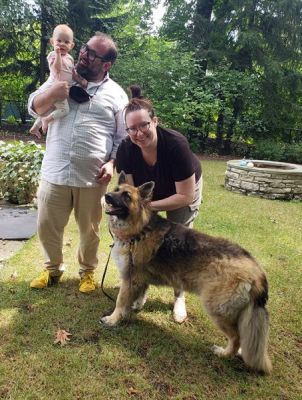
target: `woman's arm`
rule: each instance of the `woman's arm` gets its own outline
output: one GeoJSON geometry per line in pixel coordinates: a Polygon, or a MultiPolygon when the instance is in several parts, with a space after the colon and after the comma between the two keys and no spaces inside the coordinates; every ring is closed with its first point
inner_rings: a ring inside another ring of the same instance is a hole
{"type": "MultiPolygon", "coordinates": [[[[156,211],[170,211],[187,206],[193,202],[195,193],[195,173],[192,176],[182,181],[175,182],[176,190],[176,194],[170,196],[166,198],[160,200],[152,201],[151,204],[152,209],[156,211]]],[[[127,183],[134,186],[134,183],[132,174],[126,174],[126,179],[127,183]]]]}
{"type": "Polygon", "coordinates": [[[192,176],[182,181],[175,182],[176,190],[176,194],[175,194],[163,199],[154,201],[151,202],[152,209],[156,211],[171,211],[180,208],[184,207],[192,203],[194,199],[195,189],[195,173],[192,176]]]}
{"type": "Polygon", "coordinates": [[[134,186],[134,182],[132,174],[126,174],[126,182],[130,185],[134,186]]]}

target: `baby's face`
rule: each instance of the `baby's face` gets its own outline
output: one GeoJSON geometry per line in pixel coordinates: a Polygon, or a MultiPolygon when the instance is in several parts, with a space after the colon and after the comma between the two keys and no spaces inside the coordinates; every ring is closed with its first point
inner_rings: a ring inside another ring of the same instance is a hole
{"type": "Polygon", "coordinates": [[[55,50],[58,46],[60,49],[61,55],[65,55],[71,51],[74,46],[74,44],[73,39],[69,33],[62,31],[63,32],[58,31],[60,32],[56,33],[51,42],[55,50]]]}

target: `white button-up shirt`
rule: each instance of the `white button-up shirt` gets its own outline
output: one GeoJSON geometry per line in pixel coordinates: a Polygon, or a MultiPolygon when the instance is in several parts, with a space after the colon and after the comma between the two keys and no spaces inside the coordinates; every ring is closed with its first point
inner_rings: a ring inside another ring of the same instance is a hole
{"type": "MultiPolygon", "coordinates": [[[[121,141],[126,135],[123,113],[124,108],[128,101],[127,95],[121,87],[111,79],[110,80],[108,73],[102,82],[89,82],[87,91],[92,97],[90,101],[81,104],[69,99],[70,112],[65,117],[57,119],[49,124],[46,142],[46,150],[43,161],[41,175],[42,179],[54,184],[80,187],[97,186],[96,179],[100,171],[100,167],[110,159],[115,159],[117,149],[121,141]]],[[[32,107],[34,97],[49,88],[47,80],[38,90],[30,95],[28,104],[29,112],[32,116],[37,117],[32,107]]]]}

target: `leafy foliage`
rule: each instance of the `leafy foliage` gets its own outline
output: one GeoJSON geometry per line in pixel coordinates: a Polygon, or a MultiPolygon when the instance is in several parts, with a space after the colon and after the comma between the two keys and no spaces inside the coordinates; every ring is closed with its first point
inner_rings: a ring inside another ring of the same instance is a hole
{"type": "Polygon", "coordinates": [[[253,158],[258,159],[262,159],[274,161],[281,161],[302,164],[302,143],[290,143],[292,144],[281,142],[275,142],[271,140],[263,140],[255,142],[255,143],[251,154],[253,158]]]}
{"type": "MultiPolygon", "coordinates": [[[[76,53],[81,42],[86,41],[96,29],[109,33],[118,42],[119,56],[116,64],[110,72],[111,76],[125,88],[134,83],[141,85],[145,95],[150,98],[162,122],[172,128],[178,129],[188,137],[194,150],[204,150],[207,136],[216,137],[216,151],[227,151],[226,144],[232,141],[273,139],[280,142],[290,142],[288,132],[297,132],[302,125],[302,43],[300,39],[302,32],[302,4],[300,0],[248,0],[242,3],[235,0],[177,0],[165,1],[166,11],[162,27],[156,33],[151,19],[152,11],[158,4],[160,0],[142,0],[138,2],[122,0],[74,0],[36,0],[29,4],[20,0],[4,0],[0,12],[0,42],[2,46],[0,61],[1,80],[0,85],[2,99],[8,92],[22,105],[30,90],[45,79],[47,67],[45,59],[49,38],[54,25],[63,21],[70,24],[75,33],[76,53]]],[[[21,107],[22,122],[25,121],[25,110],[21,107]]]]}
{"type": "Polygon", "coordinates": [[[41,165],[44,153],[42,146],[33,142],[25,143],[21,141],[14,143],[10,143],[0,142],[0,168],[1,172],[0,179],[0,194],[7,200],[16,204],[26,204],[31,202],[35,196],[38,185],[41,165]]]}
{"type": "Polygon", "coordinates": [[[301,62],[301,43],[298,39],[301,35],[302,2],[298,0],[249,0],[241,3],[236,0],[221,1],[215,0],[192,0],[184,3],[177,0],[167,1],[168,9],[161,32],[171,40],[178,40],[180,51],[186,46],[190,49],[194,49],[194,59],[199,66],[200,84],[206,71],[214,74],[221,89],[219,100],[221,104],[217,120],[216,134],[218,138],[236,135],[236,126],[241,132],[241,136],[246,137],[264,138],[268,135],[285,141],[287,128],[301,127],[301,89],[302,85],[301,62]],[[229,78],[234,84],[239,73],[250,74],[253,80],[253,93],[258,93],[254,100],[255,104],[250,103],[250,91],[241,92],[239,84],[232,94],[232,105],[229,97],[225,97],[224,88],[225,78],[223,73],[227,65],[229,78]],[[176,23],[176,15],[188,18],[186,23],[182,18],[176,23]],[[243,101],[247,106],[248,102],[252,107],[237,107],[243,101]]]}

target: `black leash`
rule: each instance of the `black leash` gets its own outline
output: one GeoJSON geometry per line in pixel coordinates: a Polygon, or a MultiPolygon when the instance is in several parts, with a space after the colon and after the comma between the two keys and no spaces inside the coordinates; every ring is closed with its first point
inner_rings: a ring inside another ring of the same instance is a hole
{"type": "MultiPolygon", "coordinates": [[[[108,298],[115,303],[117,301],[107,293],[105,292],[104,287],[103,288],[105,278],[107,271],[108,266],[111,255],[112,249],[114,245],[114,243],[113,243],[108,247],[110,247],[110,251],[108,257],[104,270],[101,283],[101,289],[104,295],[108,298]]],[[[110,234],[113,240],[113,236],[110,229],[109,230],[110,234]]]]}
{"type": "MultiPolygon", "coordinates": [[[[105,292],[104,287],[104,282],[108,267],[109,262],[111,255],[112,249],[114,245],[114,243],[113,242],[110,246],[109,244],[110,250],[106,264],[104,270],[101,283],[101,289],[104,295],[108,298],[115,303],[116,303],[116,299],[113,299],[109,294],[105,292]]],[[[131,289],[132,285],[132,277],[133,261],[132,254],[130,251],[130,256],[129,275],[129,289],[131,289]]],[[[114,238],[110,229],[109,228],[109,232],[113,240],[114,240],[114,238]]]]}

